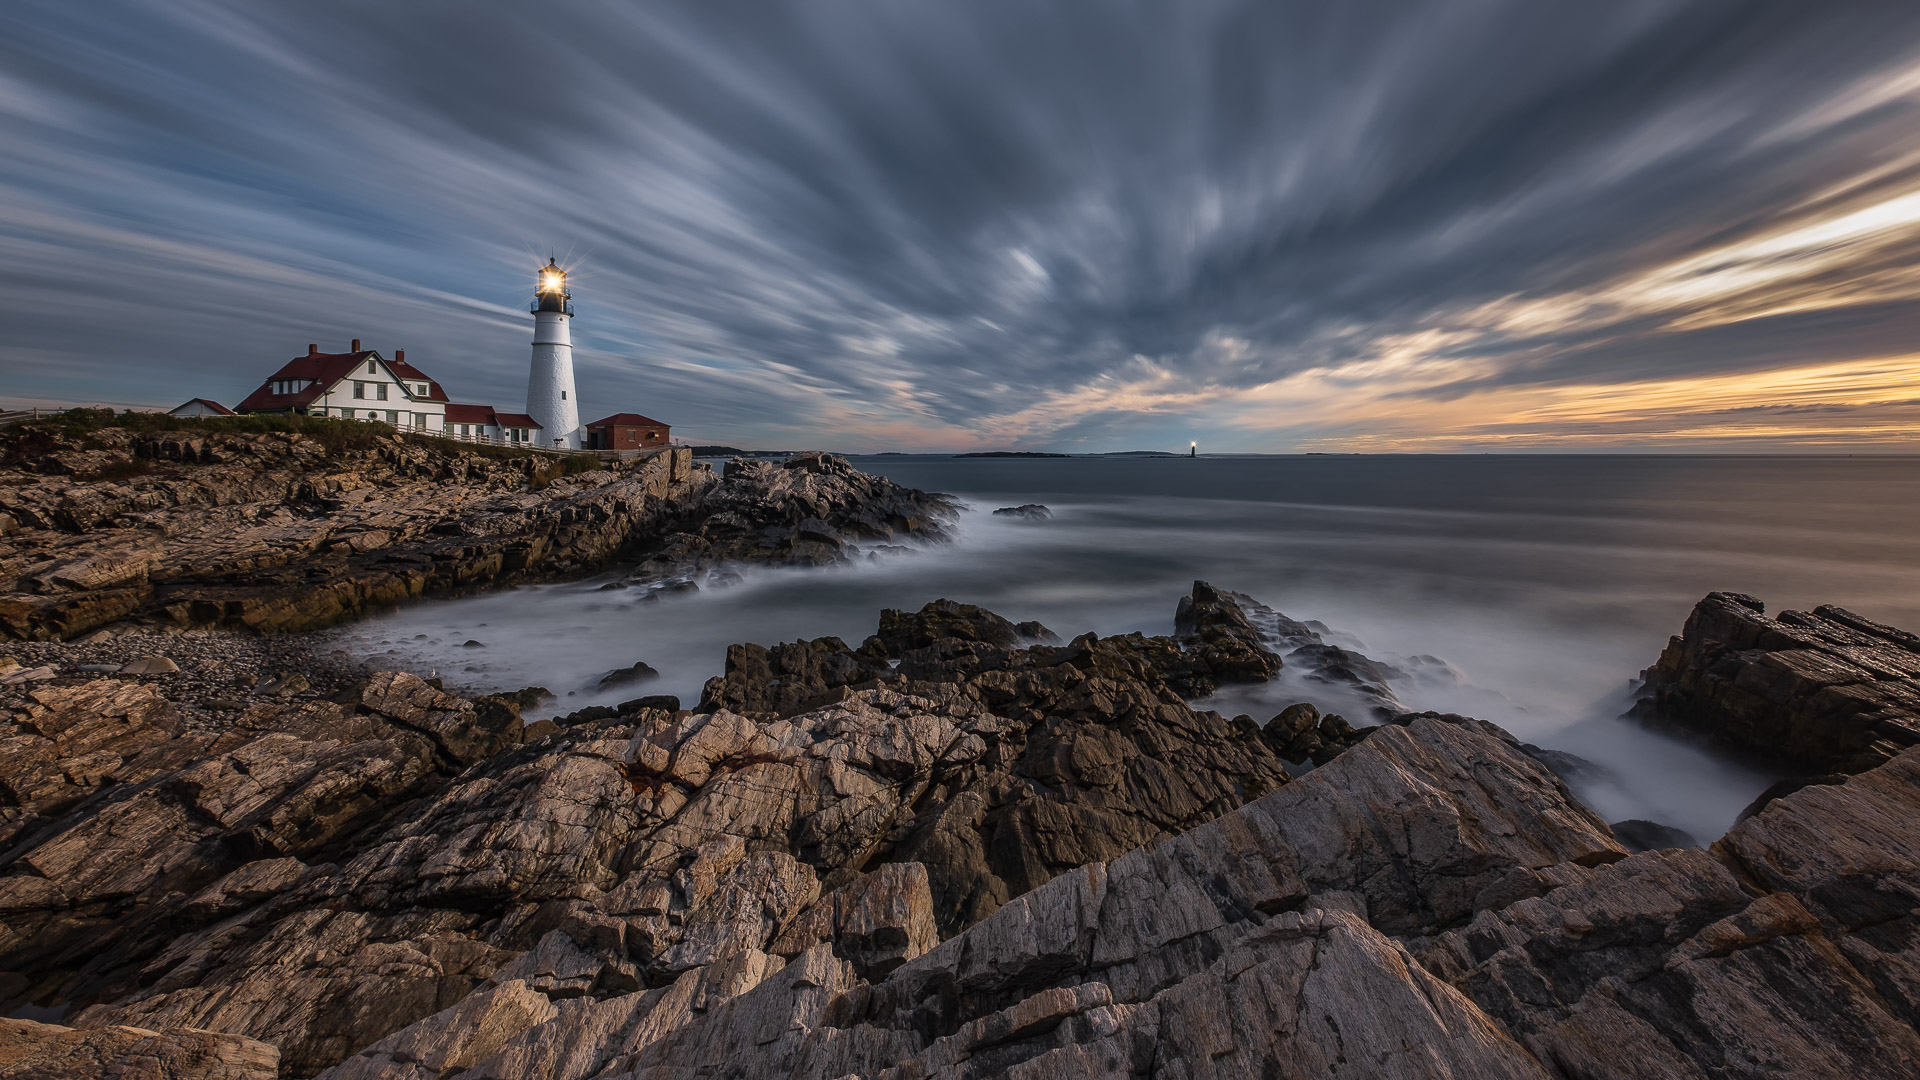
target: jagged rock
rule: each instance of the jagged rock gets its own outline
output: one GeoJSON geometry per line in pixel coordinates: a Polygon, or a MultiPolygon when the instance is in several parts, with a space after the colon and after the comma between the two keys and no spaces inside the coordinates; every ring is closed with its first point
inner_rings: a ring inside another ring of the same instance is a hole
{"type": "Polygon", "coordinates": [[[849,560],[856,551],[848,541],[886,541],[902,538],[941,539],[958,510],[951,498],[903,488],[885,479],[857,471],[843,458],[812,452],[790,458],[784,465],[737,458],[726,464],[720,482],[708,487],[668,533],[641,547],[642,562],[637,577],[648,581],[673,578],[687,582],[730,561],[755,561],[799,565],[821,565],[849,560]]]}
{"type": "Polygon", "coordinates": [[[1805,774],[1863,771],[1920,742],[1920,638],[1830,606],[1768,617],[1760,600],[1742,594],[1715,592],[1695,604],[1681,635],[1672,639],[1656,664],[1645,672],[1645,697],[1634,713],[1648,724],[1696,734],[1743,754],[1805,774]]]}
{"type": "Polygon", "coordinates": [[[0,1077],[4,1080],[93,1080],[104,1077],[164,1080],[277,1080],[279,1055],[271,1045],[241,1036],[186,1029],[155,1031],[117,1026],[82,1030],[24,1020],[0,1018],[0,1077]]]}
{"type": "Polygon", "coordinates": [[[1419,927],[1459,917],[1494,884],[1535,867],[1624,854],[1544,770],[1488,729],[1423,720],[1379,735],[1310,777],[1161,845],[1058,877],[870,985],[824,943],[802,953],[780,974],[605,1068],[606,1076],[669,1068],[722,1076],[993,1076],[1024,1068],[1036,1075],[1129,1075],[1152,1067],[1170,1075],[1382,1075],[1436,1060],[1460,1075],[1537,1077],[1547,1075],[1465,997],[1429,975],[1352,907],[1371,909],[1374,921],[1419,927]],[[1522,838],[1517,827],[1539,822],[1547,828],[1522,838]]]}
{"type": "Polygon", "coordinates": [[[824,941],[831,942],[836,955],[852,963],[861,977],[873,981],[938,944],[927,870],[921,863],[887,863],[824,896],[793,919],[767,949],[776,954],[792,957],[824,941]]]}
{"type": "MultiPolygon", "coordinates": [[[[1913,748],[1882,765],[1838,783],[1810,786],[1776,799],[1734,827],[1712,849],[1761,886],[1796,897],[1817,919],[1824,932],[1906,1024],[1920,1026],[1920,828],[1920,748],[1913,748]]],[[[1920,1070],[1920,1055],[1906,1060],[1908,1068],[1920,1070]]]]}
{"type": "Polygon", "coordinates": [[[1015,629],[1022,640],[1032,642],[1052,644],[1057,644],[1061,640],[1057,634],[1039,622],[1030,620],[1016,624],[1015,629]]]}
{"type": "Polygon", "coordinates": [[[150,656],[129,663],[120,668],[120,674],[141,675],[161,675],[177,673],[180,669],[176,663],[167,657],[159,656],[150,656]]]}
{"type": "MultiPolygon", "coordinates": [[[[1189,639],[1084,636],[1063,647],[1000,641],[994,621],[950,604],[893,619],[858,651],[825,639],[733,666],[716,691],[777,706],[753,714],[623,706],[528,730],[512,696],[470,702],[409,676],[380,676],[339,700],[256,700],[219,737],[185,731],[151,686],[119,680],[35,689],[8,736],[48,761],[90,756],[16,818],[16,860],[0,869],[0,988],[14,1000],[71,1003],[83,1033],[119,1024],[228,1031],[277,1044],[284,1074],[448,1080],[616,1077],[1361,1076],[1907,1076],[1919,1061],[1920,746],[1856,776],[1779,793],[1716,845],[1632,853],[1531,751],[1489,724],[1427,713],[1361,731],[1304,703],[1261,726],[1188,707],[1181,692],[1238,670],[1245,654],[1201,628],[1245,622],[1260,641],[1287,643],[1266,610],[1217,592],[1190,607],[1189,639]],[[819,687],[844,658],[873,677],[831,687],[835,701],[781,713],[780,680],[819,687]],[[1278,749],[1308,735],[1340,750],[1289,780],[1278,749]]],[[[812,458],[783,475],[839,476],[833,462],[812,458]]]]}
{"type": "Polygon", "coordinates": [[[942,598],[929,603],[913,613],[890,609],[882,611],[876,636],[891,654],[899,655],[949,642],[973,642],[996,646],[1018,645],[1020,634],[1015,625],[1002,617],[973,605],[960,603],[942,598]]]}
{"type": "Polygon", "coordinates": [[[1643,819],[1629,819],[1612,823],[1610,827],[1616,838],[1630,851],[1639,852],[1681,847],[1699,847],[1698,840],[1685,831],[1675,827],[1643,819]]]}
{"type": "Polygon", "coordinates": [[[1920,1035],[1886,1011],[1868,983],[1841,956],[1800,903],[1784,893],[1753,897],[1725,866],[1698,848],[1644,853],[1592,871],[1560,870],[1564,885],[1496,912],[1483,912],[1468,927],[1442,935],[1420,956],[1425,966],[1460,988],[1544,1061],[1582,1077],[1761,1075],[1888,1078],[1910,1075],[1920,1059],[1920,1035]]]}
{"type": "Polygon", "coordinates": [[[601,677],[596,686],[601,690],[618,688],[656,679],[660,676],[659,671],[643,661],[637,661],[627,667],[614,670],[601,677]]]}
{"type": "Polygon", "coordinates": [[[1222,681],[1260,681],[1272,678],[1281,668],[1281,659],[1268,649],[1237,601],[1241,597],[1221,591],[1202,581],[1196,581],[1190,595],[1181,600],[1175,615],[1176,636],[1222,681]]]}
{"type": "Polygon", "coordinates": [[[844,688],[874,681],[890,671],[884,655],[865,648],[857,652],[835,637],[782,643],[771,648],[751,643],[732,645],[727,650],[724,674],[707,681],[700,708],[707,710],[728,709],[745,714],[792,715],[845,697],[844,688]]]}
{"type": "Polygon", "coordinates": [[[1030,521],[1039,521],[1051,519],[1052,513],[1047,506],[1040,504],[1023,504],[1018,506],[997,508],[992,512],[994,516],[1007,517],[1030,521]]]}
{"type": "MultiPolygon", "coordinates": [[[[228,1029],[234,1016],[271,1017],[300,1009],[301,994],[279,976],[298,957],[330,956],[350,971],[379,969],[388,960],[356,955],[379,920],[309,911],[283,928],[287,936],[276,941],[273,921],[254,919],[306,883],[329,881],[338,868],[308,865],[417,791],[422,783],[460,768],[459,755],[489,753],[524,736],[525,729],[407,675],[375,676],[354,709],[333,702],[261,703],[240,717],[239,730],[221,738],[179,733],[178,719],[150,687],[111,679],[35,691],[41,700],[15,720],[29,753],[4,756],[8,764],[80,751],[103,760],[98,776],[112,785],[98,796],[72,801],[72,786],[42,791],[33,801],[45,820],[27,823],[7,875],[1,877],[0,970],[33,974],[0,979],[0,989],[16,1001],[101,994],[144,962],[181,972],[212,962],[199,938],[181,931],[248,912],[246,919],[216,932],[256,965],[255,989],[220,999],[219,1008],[181,1007],[176,1014],[201,1016],[205,1024],[141,1016],[138,1026],[228,1029]],[[315,928],[315,913],[333,924],[324,934],[315,928]]],[[[282,1033],[286,1028],[248,1020],[237,1028],[282,1033]]],[[[427,1000],[453,986],[433,976],[427,1000]]],[[[408,930],[424,934],[430,920],[414,920],[408,930]]],[[[369,1007],[379,995],[363,987],[369,1007]]]]}
{"type": "Polygon", "coordinates": [[[1309,703],[1295,703],[1273,717],[1263,729],[1263,735],[1281,757],[1291,762],[1311,761],[1317,765],[1323,764],[1366,737],[1372,729],[1355,729],[1337,714],[1322,716],[1317,708],[1309,703]]]}
{"type": "Polygon", "coordinates": [[[431,1080],[457,1073],[494,1054],[509,1040],[534,1025],[550,1020],[559,1013],[548,997],[518,980],[511,980],[479,990],[432,1018],[432,1022],[415,1024],[373,1044],[323,1074],[329,1080],[431,1080]]]}
{"type": "Polygon", "coordinates": [[[284,857],[257,860],[242,865],[202,891],[180,909],[182,915],[196,923],[204,923],[259,903],[282,892],[299,880],[308,867],[297,858],[284,857]]]}
{"type": "Polygon", "coordinates": [[[53,460],[75,452],[62,447],[8,468],[24,482],[0,487],[0,510],[22,524],[0,538],[0,636],[63,640],[134,615],[186,625],[227,625],[279,631],[318,627],[394,602],[493,581],[579,573],[654,538],[697,505],[712,479],[681,449],[532,487],[547,459],[487,457],[457,443],[381,434],[367,449],[332,451],[306,434],[206,434],[204,452],[180,451],[171,434],[144,437],[109,427],[88,435],[107,458],[163,457],[176,464],[127,485],[80,480],[94,470],[52,467],[53,460]]]}

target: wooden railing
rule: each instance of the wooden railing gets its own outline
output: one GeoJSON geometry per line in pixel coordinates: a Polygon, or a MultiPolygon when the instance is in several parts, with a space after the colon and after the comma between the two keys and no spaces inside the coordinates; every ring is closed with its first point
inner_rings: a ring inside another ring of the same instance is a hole
{"type": "Polygon", "coordinates": [[[0,411],[0,428],[11,426],[28,421],[58,415],[67,410],[61,409],[43,409],[35,407],[27,409],[0,411]]]}

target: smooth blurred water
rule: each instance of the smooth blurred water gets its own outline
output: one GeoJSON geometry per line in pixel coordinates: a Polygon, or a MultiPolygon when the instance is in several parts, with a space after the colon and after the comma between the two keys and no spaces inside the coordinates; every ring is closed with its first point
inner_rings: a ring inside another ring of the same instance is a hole
{"type": "MultiPolygon", "coordinates": [[[[1754,592],[1774,610],[1833,602],[1890,624],[1920,628],[1920,458],[1482,457],[1268,457],[1000,459],[882,456],[855,462],[911,486],[956,493],[971,504],[953,544],[828,570],[748,570],[741,584],[645,602],[641,590],[602,591],[606,578],[419,603],[344,630],[349,647],[416,669],[435,669],[457,687],[491,690],[539,684],[561,693],[560,711],[656,692],[697,699],[703,679],[720,671],[727,643],[838,635],[854,644],[873,631],[881,607],[912,608],[940,596],[981,604],[1014,620],[1037,619],[1060,633],[1170,632],[1175,605],[1196,577],[1250,594],[1291,616],[1329,623],[1343,643],[1389,662],[1429,654],[1450,667],[1394,687],[1408,706],[1465,712],[1499,723],[1524,739],[1582,754],[1613,770],[1614,781],[1582,785],[1581,794],[1609,819],[1650,816],[1712,840],[1770,779],[1617,720],[1632,683],[1707,590],[1754,592]],[[642,658],[664,673],[656,683],[596,693],[598,677],[642,658]],[[1038,524],[991,516],[995,506],[1045,502],[1056,516],[1038,524]]],[[[1361,720],[1340,696],[1285,677],[1273,686],[1234,691],[1204,705],[1265,717],[1294,700],[1309,700],[1361,720]]]]}

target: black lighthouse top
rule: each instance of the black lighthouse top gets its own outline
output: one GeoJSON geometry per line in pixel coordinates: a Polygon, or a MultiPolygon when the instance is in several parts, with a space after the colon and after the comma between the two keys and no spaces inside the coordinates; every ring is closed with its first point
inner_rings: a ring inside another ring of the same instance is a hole
{"type": "Polygon", "coordinates": [[[572,316],[571,296],[566,283],[566,271],[559,267],[551,257],[549,263],[539,270],[535,297],[531,308],[533,312],[550,311],[572,316]]]}

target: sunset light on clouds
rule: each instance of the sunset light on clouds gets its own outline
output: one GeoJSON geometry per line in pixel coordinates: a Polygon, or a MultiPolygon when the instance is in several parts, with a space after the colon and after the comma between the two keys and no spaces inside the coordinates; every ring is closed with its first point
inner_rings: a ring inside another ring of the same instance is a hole
{"type": "Polygon", "coordinates": [[[374,3],[272,8],[207,0],[71,7],[21,2],[0,15],[0,243],[9,293],[0,369],[10,400],[169,405],[184,372],[229,397],[309,340],[400,346],[486,395],[512,392],[525,365],[518,304],[528,265],[553,253],[575,268],[581,385],[701,421],[695,439],[859,450],[1171,448],[1197,434],[1213,451],[1899,451],[1920,435],[1920,53],[1920,9],[1864,5],[1634,3],[1548,12],[1533,4],[1301,6],[1213,2],[1142,8],[1127,19],[1063,6],[837,2],[604,9],[590,22],[486,4],[403,18],[374,3]],[[82,315],[55,335],[32,312],[45,301],[82,315]]]}

